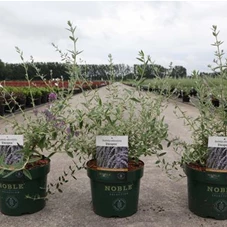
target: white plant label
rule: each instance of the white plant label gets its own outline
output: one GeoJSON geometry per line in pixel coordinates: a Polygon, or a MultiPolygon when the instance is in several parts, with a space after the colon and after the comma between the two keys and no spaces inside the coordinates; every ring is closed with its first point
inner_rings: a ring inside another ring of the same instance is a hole
{"type": "Polygon", "coordinates": [[[96,154],[97,168],[100,169],[105,170],[114,171],[118,170],[127,171],[128,167],[128,136],[97,136],[96,139],[96,154]]]}
{"type": "Polygon", "coordinates": [[[0,135],[0,146],[17,146],[19,143],[19,145],[23,145],[23,135],[0,135]]]}
{"type": "Polygon", "coordinates": [[[226,137],[210,136],[208,139],[208,147],[214,147],[223,148],[227,147],[227,137],[226,137]]]}
{"type": "Polygon", "coordinates": [[[113,147],[128,147],[128,136],[97,136],[96,139],[96,146],[113,147]]]}

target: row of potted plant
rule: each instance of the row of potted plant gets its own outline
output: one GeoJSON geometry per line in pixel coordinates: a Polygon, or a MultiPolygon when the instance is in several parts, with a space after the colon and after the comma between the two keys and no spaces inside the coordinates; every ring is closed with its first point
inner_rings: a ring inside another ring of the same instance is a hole
{"type": "Polygon", "coordinates": [[[1,111],[0,114],[3,115],[9,112],[13,112],[18,109],[21,108],[23,109],[27,107],[31,107],[34,105],[39,105],[43,103],[47,103],[48,99],[48,95],[51,91],[47,88],[26,87],[2,87],[1,90],[1,98],[0,107],[1,111]]]}
{"type": "MultiPolygon", "coordinates": [[[[4,115],[4,114],[13,112],[21,108],[23,109],[27,107],[31,107],[47,103],[48,101],[48,95],[52,92],[58,93],[61,90],[67,93],[68,82],[65,83],[66,87],[59,86],[62,82],[59,83],[59,81],[55,82],[55,85],[51,84],[50,86],[49,82],[43,81],[37,81],[32,83],[33,85],[37,85],[38,87],[33,86],[29,86],[29,81],[26,82],[22,81],[17,82],[13,81],[8,81],[1,84],[4,84],[4,90],[2,85],[0,96],[0,115],[4,115]],[[15,85],[13,86],[5,86],[6,84],[15,85]],[[19,86],[26,84],[28,86],[19,86]]],[[[87,82],[87,81],[83,83],[78,81],[73,89],[73,94],[77,94],[89,89],[93,89],[108,85],[108,81],[97,81],[87,82]]]]}
{"type": "MultiPolygon", "coordinates": [[[[34,87],[46,87],[44,88],[52,87],[56,87],[56,83],[59,88],[68,88],[69,86],[69,81],[65,80],[63,80],[63,76],[60,80],[60,78],[54,78],[51,80],[36,80],[28,81],[24,80],[22,81],[18,80],[2,81],[1,84],[2,86],[7,87],[28,87],[31,85],[34,87]]],[[[92,81],[83,80],[79,81],[76,81],[75,84],[75,89],[76,87],[80,88],[81,86],[89,88],[91,87],[94,88],[102,86],[108,83],[107,81],[92,81]]]]}
{"type": "MultiPolygon", "coordinates": [[[[182,102],[190,102],[190,101],[192,97],[198,99],[199,95],[196,83],[197,83],[198,79],[186,78],[182,79],[182,78],[177,79],[171,78],[165,78],[165,86],[163,86],[163,80],[159,79],[145,80],[141,85],[141,89],[145,91],[148,91],[153,92],[159,94],[164,94],[172,93],[173,97],[177,97],[177,98],[182,100],[182,102]]],[[[207,81],[208,85],[210,89],[207,94],[207,100],[209,99],[215,107],[218,107],[220,102],[220,93],[216,92],[215,91],[216,95],[211,93],[211,90],[215,88],[218,91],[220,87],[216,85],[221,84],[221,79],[218,75],[215,79],[210,77],[207,81]]],[[[133,84],[132,81],[129,81],[124,83],[131,86],[135,86],[135,81],[133,84]]],[[[192,75],[196,74],[196,77],[200,77],[199,72],[193,71],[192,75]]],[[[226,86],[227,88],[227,84],[226,81],[223,81],[225,87],[226,86]]],[[[204,79],[207,78],[204,75],[204,79]]],[[[195,76],[192,77],[195,78],[195,76]]]]}
{"type": "MultiPolygon", "coordinates": [[[[166,95],[159,95],[153,96],[148,92],[141,91],[145,69],[152,61],[141,50],[137,59],[143,63],[137,67],[141,78],[135,82],[136,86],[131,89],[113,81],[114,75],[112,55],[109,55],[110,77],[111,83],[107,86],[105,94],[96,90],[82,93],[81,102],[76,105],[71,105],[71,99],[73,95],[73,90],[49,94],[50,104],[43,109],[34,109],[34,117],[28,117],[22,109],[23,122],[18,122],[14,114],[11,118],[1,118],[9,123],[18,137],[15,145],[10,135],[2,135],[1,139],[0,162],[0,204],[1,212],[8,215],[20,215],[24,213],[34,213],[44,208],[47,194],[47,175],[50,170],[51,157],[58,152],[65,152],[70,158],[77,157],[80,162],[74,163],[74,168],[70,167],[71,174],[81,167],[81,163],[86,162],[87,176],[91,179],[92,201],[94,212],[99,215],[106,217],[125,217],[136,213],[138,206],[140,180],[143,175],[144,163],[140,160],[141,156],[153,156],[156,164],[163,167],[168,174],[174,169],[182,166],[188,178],[188,193],[189,209],[194,213],[203,217],[210,217],[218,219],[227,219],[226,184],[226,169],[227,164],[226,153],[223,149],[210,149],[207,144],[210,136],[218,137],[216,142],[220,143],[222,148],[226,148],[225,140],[227,132],[225,98],[223,94],[219,108],[212,108],[211,102],[205,102],[207,92],[212,91],[215,95],[215,90],[207,86],[207,80],[203,78],[198,78],[196,87],[199,93],[199,101],[197,107],[200,115],[195,119],[191,119],[179,106],[175,106],[179,113],[179,118],[183,118],[190,127],[193,140],[189,143],[178,138],[169,139],[168,132],[168,127],[163,116],[163,111],[169,103],[164,101],[171,95],[166,88],[167,82],[163,80],[161,89],[166,95]],[[164,142],[169,146],[173,146],[174,150],[180,155],[172,164],[165,159],[164,142]],[[116,148],[115,144],[122,140],[122,136],[127,138],[127,144],[116,148]],[[106,149],[96,145],[97,139],[100,135],[106,149]],[[107,139],[102,137],[107,135],[107,139]]],[[[70,76],[70,82],[74,84],[81,79],[76,60],[81,51],[76,50],[78,40],[75,36],[75,27],[68,21],[70,37],[73,43],[73,50],[70,50],[70,56],[62,52],[58,47],[53,45],[68,65],[70,76]]],[[[217,56],[217,64],[222,76],[225,77],[225,70],[220,49],[220,43],[217,39],[218,32],[216,26],[213,26],[213,34],[216,40],[214,45],[218,47],[217,56]]],[[[68,181],[65,172],[59,179],[55,186],[60,190],[60,186],[68,181]]],[[[23,53],[18,47],[17,50],[24,63],[23,53]]],[[[219,91],[225,90],[225,86],[221,85],[219,91]]]]}

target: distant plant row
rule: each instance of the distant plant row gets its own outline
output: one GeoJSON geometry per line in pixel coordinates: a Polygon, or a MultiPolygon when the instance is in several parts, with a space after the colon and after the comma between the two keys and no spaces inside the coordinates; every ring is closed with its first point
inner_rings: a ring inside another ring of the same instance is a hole
{"type": "MultiPolygon", "coordinates": [[[[32,84],[29,84],[28,81],[7,81],[0,84],[0,115],[5,115],[5,114],[14,112],[21,108],[22,109],[28,108],[49,102],[51,97],[48,95],[52,94],[57,96],[66,94],[69,90],[68,89],[69,85],[66,81],[59,82],[51,81],[48,83],[41,81],[33,81],[32,84]]],[[[80,93],[84,90],[93,89],[101,87],[107,85],[107,82],[101,81],[96,81],[89,83],[88,82],[82,83],[78,83],[74,85],[73,93],[72,95],[80,93]]]]}
{"type": "MultiPolygon", "coordinates": [[[[144,80],[144,81],[141,85],[141,89],[164,94],[169,94],[171,93],[176,96],[180,98],[183,98],[183,101],[188,102],[190,101],[190,97],[194,96],[195,97],[199,98],[199,91],[198,93],[199,88],[197,83],[198,79],[189,77],[187,78],[178,78],[180,79],[172,78],[165,78],[164,80],[160,79],[154,79],[148,80],[150,79],[144,80]]],[[[221,101],[221,97],[223,97],[227,98],[227,80],[224,80],[217,75],[218,76],[214,77],[206,76],[202,77],[207,85],[207,98],[214,102],[216,106],[219,105],[219,101],[221,101]],[[221,84],[226,87],[226,92],[221,94],[219,90],[220,84],[221,84]],[[215,92],[213,88],[217,88],[215,90],[215,92]]],[[[129,79],[126,83],[133,86],[134,85],[129,79]]]]}

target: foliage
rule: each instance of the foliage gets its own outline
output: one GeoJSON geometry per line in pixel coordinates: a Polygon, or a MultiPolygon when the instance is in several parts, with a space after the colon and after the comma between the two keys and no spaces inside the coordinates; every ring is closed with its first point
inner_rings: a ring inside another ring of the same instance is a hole
{"type": "MultiPolygon", "coordinates": [[[[82,91],[82,101],[76,106],[71,105],[71,101],[77,82],[86,81],[86,78],[78,66],[77,61],[77,57],[81,52],[77,50],[77,39],[75,36],[75,27],[68,21],[70,37],[73,43],[73,49],[63,53],[57,46],[53,44],[57,52],[58,51],[70,77],[68,89],[54,89],[50,87],[49,103],[45,107],[40,109],[34,108],[33,115],[20,109],[23,117],[23,122],[18,122],[15,114],[7,118],[3,116],[1,117],[12,125],[14,134],[24,134],[24,145],[20,152],[24,153],[23,154],[20,167],[11,165],[7,166],[2,158],[0,164],[2,170],[9,170],[18,171],[25,168],[34,156],[42,158],[45,153],[49,157],[58,152],[66,152],[71,158],[78,156],[79,160],[89,157],[95,157],[96,146],[95,141],[96,135],[129,135],[129,158],[137,160],[143,155],[155,155],[159,160],[165,153],[162,152],[162,141],[168,138],[168,126],[164,123],[164,119],[161,114],[164,107],[163,103],[164,97],[160,96],[151,97],[150,94],[143,92],[139,89],[143,79],[145,69],[150,62],[150,57],[146,58],[143,52],[140,50],[138,59],[143,65],[138,66],[138,72],[140,72],[140,79],[136,81],[137,87],[134,89],[122,86],[118,83],[113,82],[116,74],[111,54],[109,57],[109,77],[111,81],[107,88],[107,96],[103,96],[97,89],[89,92],[82,91]]],[[[31,86],[33,77],[29,78],[27,62],[24,60],[23,53],[19,48],[16,48],[22,61],[25,71],[25,77],[31,86]]],[[[41,74],[39,69],[34,65],[34,61],[31,57],[31,62],[36,71],[36,75],[45,81],[45,77],[41,74]]],[[[34,101],[37,91],[29,85],[27,89],[34,101]]]]}
{"type": "Polygon", "coordinates": [[[222,162],[226,162],[226,158],[217,157],[218,153],[215,154],[208,149],[208,136],[227,136],[227,114],[226,107],[227,101],[226,90],[225,86],[227,77],[226,71],[227,65],[226,61],[224,59],[224,52],[221,48],[222,42],[218,40],[219,31],[217,31],[217,26],[212,26],[212,33],[216,41],[212,45],[216,47],[214,63],[215,63],[215,67],[211,67],[214,72],[220,75],[216,78],[219,83],[215,84],[213,83],[214,79],[210,77],[204,76],[200,76],[198,71],[194,71],[192,76],[195,81],[195,88],[198,92],[198,101],[194,104],[198,109],[199,113],[198,117],[192,118],[178,106],[176,108],[179,114],[177,114],[179,118],[183,118],[186,124],[190,128],[192,135],[192,142],[190,142],[179,140],[175,141],[175,148],[176,152],[180,154],[181,159],[179,164],[196,164],[203,167],[213,167],[214,160],[217,159],[221,160],[221,163],[216,163],[216,167],[220,168],[225,166],[222,162]],[[218,97],[220,103],[219,107],[214,107],[212,103],[213,97],[218,97]]]}
{"type": "Polygon", "coordinates": [[[162,104],[162,97],[155,98],[150,96],[149,93],[145,93],[141,91],[120,86],[117,82],[108,86],[108,92],[106,97],[100,97],[98,92],[95,96],[92,103],[83,103],[84,109],[77,112],[76,117],[81,120],[78,125],[79,129],[79,133],[76,139],[78,148],[76,149],[84,153],[95,157],[96,148],[95,139],[95,135],[129,135],[129,157],[137,160],[143,155],[150,155],[155,154],[159,156],[158,151],[162,150],[161,142],[167,138],[167,125],[165,125],[164,120],[161,116],[162,104]]]}

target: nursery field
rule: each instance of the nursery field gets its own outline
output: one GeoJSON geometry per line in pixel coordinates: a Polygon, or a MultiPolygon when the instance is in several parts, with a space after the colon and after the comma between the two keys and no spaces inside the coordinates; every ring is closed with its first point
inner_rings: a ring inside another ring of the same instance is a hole
{"type": "MultiPolygon", "coordinates": [[[[69,84],[69,82],[67,81],[63,81],[59,79],[55,79],[47,81],[43,80],[38,80],[27,82],[29,81],[1,81],[0,83],[2,86],[11,87],[25,87],[29,86],[36,87],[59,87],[68,88],[69,84]]],[[[84,87],[90,86],[94,87],[99,86],[106,83],[105,81],[86,81],[82,82],[77,81],[75,85],[76,85],[79,87],[83,86],[84,87]]]]}
{"type": "MultiPolygon", "coordinates": [[[[147,79],[143,81],[142,86],[149,86],[152,88],[157,88],[164,84],[170,88],[174,88],[181,89],[189,90],[192,88],[196,88],[197,86],[198,79],[197,79],[189,77],[187,78],[174,78],[156,79],[147,79]]],[[[227,86],[227,82],[226,78],[224,81],[222,78],[216,77],[207,77],[203,76],[205,77],[200,77],[205,79],[209,87],[220,86],[218,85],[222,84],[225,86],[227,86]]],[[[133,81],[128,80],[128,83],[133,83],[133,81]]]]}
{"type": "MultiPolygon", "coordinates": [[[[46,207],[39,212],[30,215],[26,215],[18,217],[12,217],[1,214],[0,217],[1,227],[17,227],[19,222],[21,226],[28,227],[30,226],[37,227],[41,226],[46,227],[60,227],[64,226],[71,227],[117,227],[173,227],[222,227],[227,226],[227,221],[218,221],[199,217],[190,212],[188,208],[187,193],[187,188],[186,178],[182,178],[181,180],[171,179],[154,164],[154,160],[150,157],[144,157],[141,159],[145,162],[144,176],[141,180],[139,204],[138,212],[132,216],[125,218],[104,218],[97,215],[92,211],[91,200],[90,183],[85,170],[81,170],[76,173],[77,180],[70,180],[63,188],[63,193],[57,193],[49,197],[46,207]]],[[[170,137],[178,136],[185,140],[190,140],[190,131],[184,125],[183,121],[178,119],[174,114],[175,104],[180,105],[183,110],[192,117],[196,117],[198,113],[197,109],[193,106],[182,102],[177,99],[172,99],[168,101],[168,105],[164,112],[165,120],[169,126],[169,130],[170,137]]],[[[51,167],[54,171],[50,172],[48,181],[54,182],[61,173],[71,163],[71,159],[64,154],[58,153],[52,160],[51,167]]],[[[178,158],[171,147],[168,148],[163,144],[169,160],[174,160],[178,158]]],[[[76,106],[84,100],[80,93],[72,97],[71,106],[76,106]]],[[[4,121],[0,120],[0,132],[3,133],[5,128],[9,127],[4,121]]],[[[99,89],[100,94],[104,96],[107,91],[105,86],[99,89]]],[[[17,116],[18,122],[22,121],[22,117],[19,113],[17,116]]],[[[154,98],[155,94],[148,92],[149,98],[154,98]]],[[[122,90],[126,85],[120,84],[117,86],[122,86],[122,90]]],[[[28,110],[32,117],[33,113],[32,110],[28,110]]],[[[127,89],[134,89],[132,86],[127,89]]],[[[182,169],[178,172],[182,174],[182,169]]],[[[37,108],[43,108],[42,106],[37,108]]]]}
{"type": "Polygon", "coordinates": [[[73,93],[76,94],[80,93],[86,90],[98,88],[104,86],[109,83],[106,81],[79,81],[74,84],[71,84],[67,81],[56,80],[46,81],[42,80],[38,81],[4,81],[0,82],[0,115],[4,115],[8,113],[14,112],[20,108],[24,109],[29,108],[35,105],[36,106],[47,103],[48,101],[48,95],[53,92],[63,92],[67,93],[67,89],[73,90],[73,93]]]}
{"type": "MultiPolygon", "coordinates": [[[[145,79],[140,85],[141,89],[145,91],[150,91],[154,92],[158,94],[170,94],[180,99],[184,102],[190,102],[190,99],[197,98],[199,94],[198,91],[201,85],[202,84],[198,83],[199,79],[189,77],[187,78],[168,78],[160,79],[162,78],[150,79],[145,79]]],[[[218,76],[214,77],[207,77],[203,76],[205,77],[200,77],[200,81],[205,84],[207,97],[211,100],[215,107],[219,104],[220,99],[225,100],[226,103],[227,97],[227,84],[227,80],[219,77],[218,76]],[[222,92],[219,92],[221,88],[222,92]]],[[[124,83],[135,87],[135,81],[129,80],[124,83]]]]}

